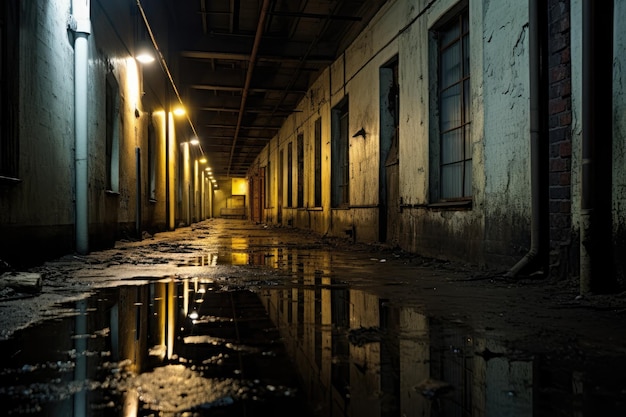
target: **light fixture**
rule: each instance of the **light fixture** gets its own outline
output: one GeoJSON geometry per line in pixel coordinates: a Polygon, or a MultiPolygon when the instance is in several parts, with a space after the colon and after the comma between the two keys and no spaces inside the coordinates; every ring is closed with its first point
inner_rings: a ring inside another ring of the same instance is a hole
{"type": "Polygon", "coordinates": [[[185,115],[186,113],[186,112],[184,108],[185,107],[179,106],[173,110],[174,115],[179,116],[185,115]]]}
{"type": "Polygon", "coordinates": [[[151,44],[146,41],[140,41],[137,43],[136,54],[135,59],[143,64],[147,64],[151,63],[155,61],[155,56],[153,48],[151,44]]]}
{"type": "Polygon", "coordinates": [[[207,159],[204,157],[203,157],[199,159],[199,162],[202,163],[207,163],[207,159]]]}
{"type": "Polygon", "coordinates": [[[361,128],[360,130],[355,133],[352,137],[355,137],[362,136],[364,140],[366,136],[365,128],[361,128]]]}
{"type": "Polygon", "coordinates": [[[197,145],[195,146],[199,145],[200,142],[199,141],[197,138],[194,138],[189,141],[189,143],[192,145],[197,145]]]}

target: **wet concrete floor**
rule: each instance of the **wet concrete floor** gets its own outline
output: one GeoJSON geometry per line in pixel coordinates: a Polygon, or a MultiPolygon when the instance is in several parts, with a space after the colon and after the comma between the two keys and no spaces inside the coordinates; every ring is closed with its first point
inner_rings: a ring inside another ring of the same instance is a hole
{"type": "Polygon", "coordinates": [[[6,337],[0,341],[0,415],[40,416],[418,416],[626,416],[625,304],[622,295],[579,298],[570,285],[529,279],[512,282],[469,266],[433,261],[381,246],[349,244],[307,233],[230,220],[217,219],[136,242],[121,242],[115,248],[81,257],[69,256],[35,268],[45,276],[44,293],[35,297],[12,297],[0,302],[6,337]],[[21,310],[28,319],[16,317],[21,310]]]}

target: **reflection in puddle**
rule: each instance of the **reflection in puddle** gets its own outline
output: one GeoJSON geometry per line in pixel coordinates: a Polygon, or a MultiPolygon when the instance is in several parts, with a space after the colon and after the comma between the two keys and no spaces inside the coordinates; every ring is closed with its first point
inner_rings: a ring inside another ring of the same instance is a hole
{"type": "MultiPolygon", "coordinates": [[[[537,416],[603,416],[626,415],[626,384],[623,374],[626,359],[587,355],[582,361],[558,354],[531,354],[507,349],[506,343],[462,323],[429,317],[416,308],[403,306],[341,282],[332,267],[338,255],[316,251],[265,248],[257,253],[246,253],[246,262],[281,269],[288,273],[287,285],[266,285],[257,291],[225,290],[224,283],[198,279],[165,279],[144,284],[99,290],[93,297],[70,304],[75,315],[53,320],[20,332],[1,344],[0,399],[5,415],[54,416],[266,416],[435,416],[514,417],[537,416]]],[[[219,263],[220,255],[206,255],[199,262],[209,266],[219,263]]]]}
{"type": "Polygon", "coordinates": [[[61,416],[103,416],[178,415],[183,412],[191,412],[197,416],[208,415],[218,408],[231,415],[262,416],[276,409],[278,415],[307,414],[302,395],[297,388],[298,380],[285,354],[276,331],[255,294],[247,291],[215,291],[213,284],[191,279],[154,282],[146,285],[130,286],[101,290],[97,295],[74,304],[75,316],[54,320],[15,334],[14,338],[2,342],[2,372],[0,376],[0,400],[6,415],[61,416]]]}
{"type": "Polygon", "coordinates": [[[265,288],[260,294],[269,316],[280,331],[288,353],[297,368],[312,407],[323,416],[514,416],[571,416],[626,415],[626,379],[613,369],[625,369],[626,357],[613,358],[586,356],[583,361],[568,359],[559,354],[533,354],[507,350],[503,342],[480,333],[461,323],[428,317],[416,309],[396,305],[391,301],[335,281],[321,271],[330,269],[333,256],[311,262],[293,252],[285,266],[294,273],[293,288],[265,288]]]}
{"type": "MultiPolygon", "coordinates": [[[[299,250],[272,247],[250,248],[245,244],[241,243],[226,250],[203,254],[178,265],[179,266],[194,266],[199,267],[206,266],[229,265],[247,265],[264,266],[274,268],[284,268],[292,265],[292,258],[299,250]]],[[[303,253],[298,254],[300,258],[308,258],[310,261],[319,263],[330,255],[324,251],[307,250],[303,253]]]]}

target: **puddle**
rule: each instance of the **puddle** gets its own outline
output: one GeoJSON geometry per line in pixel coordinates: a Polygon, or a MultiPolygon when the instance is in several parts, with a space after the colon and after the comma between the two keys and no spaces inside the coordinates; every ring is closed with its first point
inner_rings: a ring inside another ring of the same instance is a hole
{"type": "Polygon", "coordinates": [[[100,290],[95,296],[71,305],[75,314],[61,319],[51,320],[17,333],[13,338],[0,343],[3,352],[0,377],[0,398],[4,415],[61,416],[214,415],[217,408],[230,415],[262,416],[271,411],[277,415],[308,414],[297,376],[287,357],[278,332],[269,319],[257,295],[248,291],[217,291],[215,286],[192,280],[162,281],[138,286],[129,286],[100,290]]]}
{"type": "Polygon", "coordinates": [[[101,290],[88,299],[66,305],[73,313],[15,333],[11,340],[1,341],[0,396],[3,415],[47,416],[357,416],[361,417],[404,416],[497,416],[626,416],[626,358],[564,350],[547,354],[508,350],[505,335],[491,336],[488,331],[478,332],[460,320],[435,319],[416,308],[401,305],[337,279],[333,253],[261,248],[232,256],[214,252],[193,260],[198,267],[241,263],[281,269],[288,278],[274,285],[238,286],[235,291],[213,280],[167,278],[101,290]]]}

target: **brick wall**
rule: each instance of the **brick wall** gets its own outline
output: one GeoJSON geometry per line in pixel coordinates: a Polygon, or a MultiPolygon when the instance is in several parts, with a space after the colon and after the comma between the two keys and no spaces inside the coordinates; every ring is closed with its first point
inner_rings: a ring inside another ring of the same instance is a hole
{"type": "Polygon", "coordinates": [[[571,238],[571,178],[572,140],[571,59],[570,24],[570,0],[547,0],[548,50],[548,129],[549,151],[548,177],[549,195],[549,229],[551,274],[563,279],[570,274],[569,249],[572,245],[571,238]]]}

